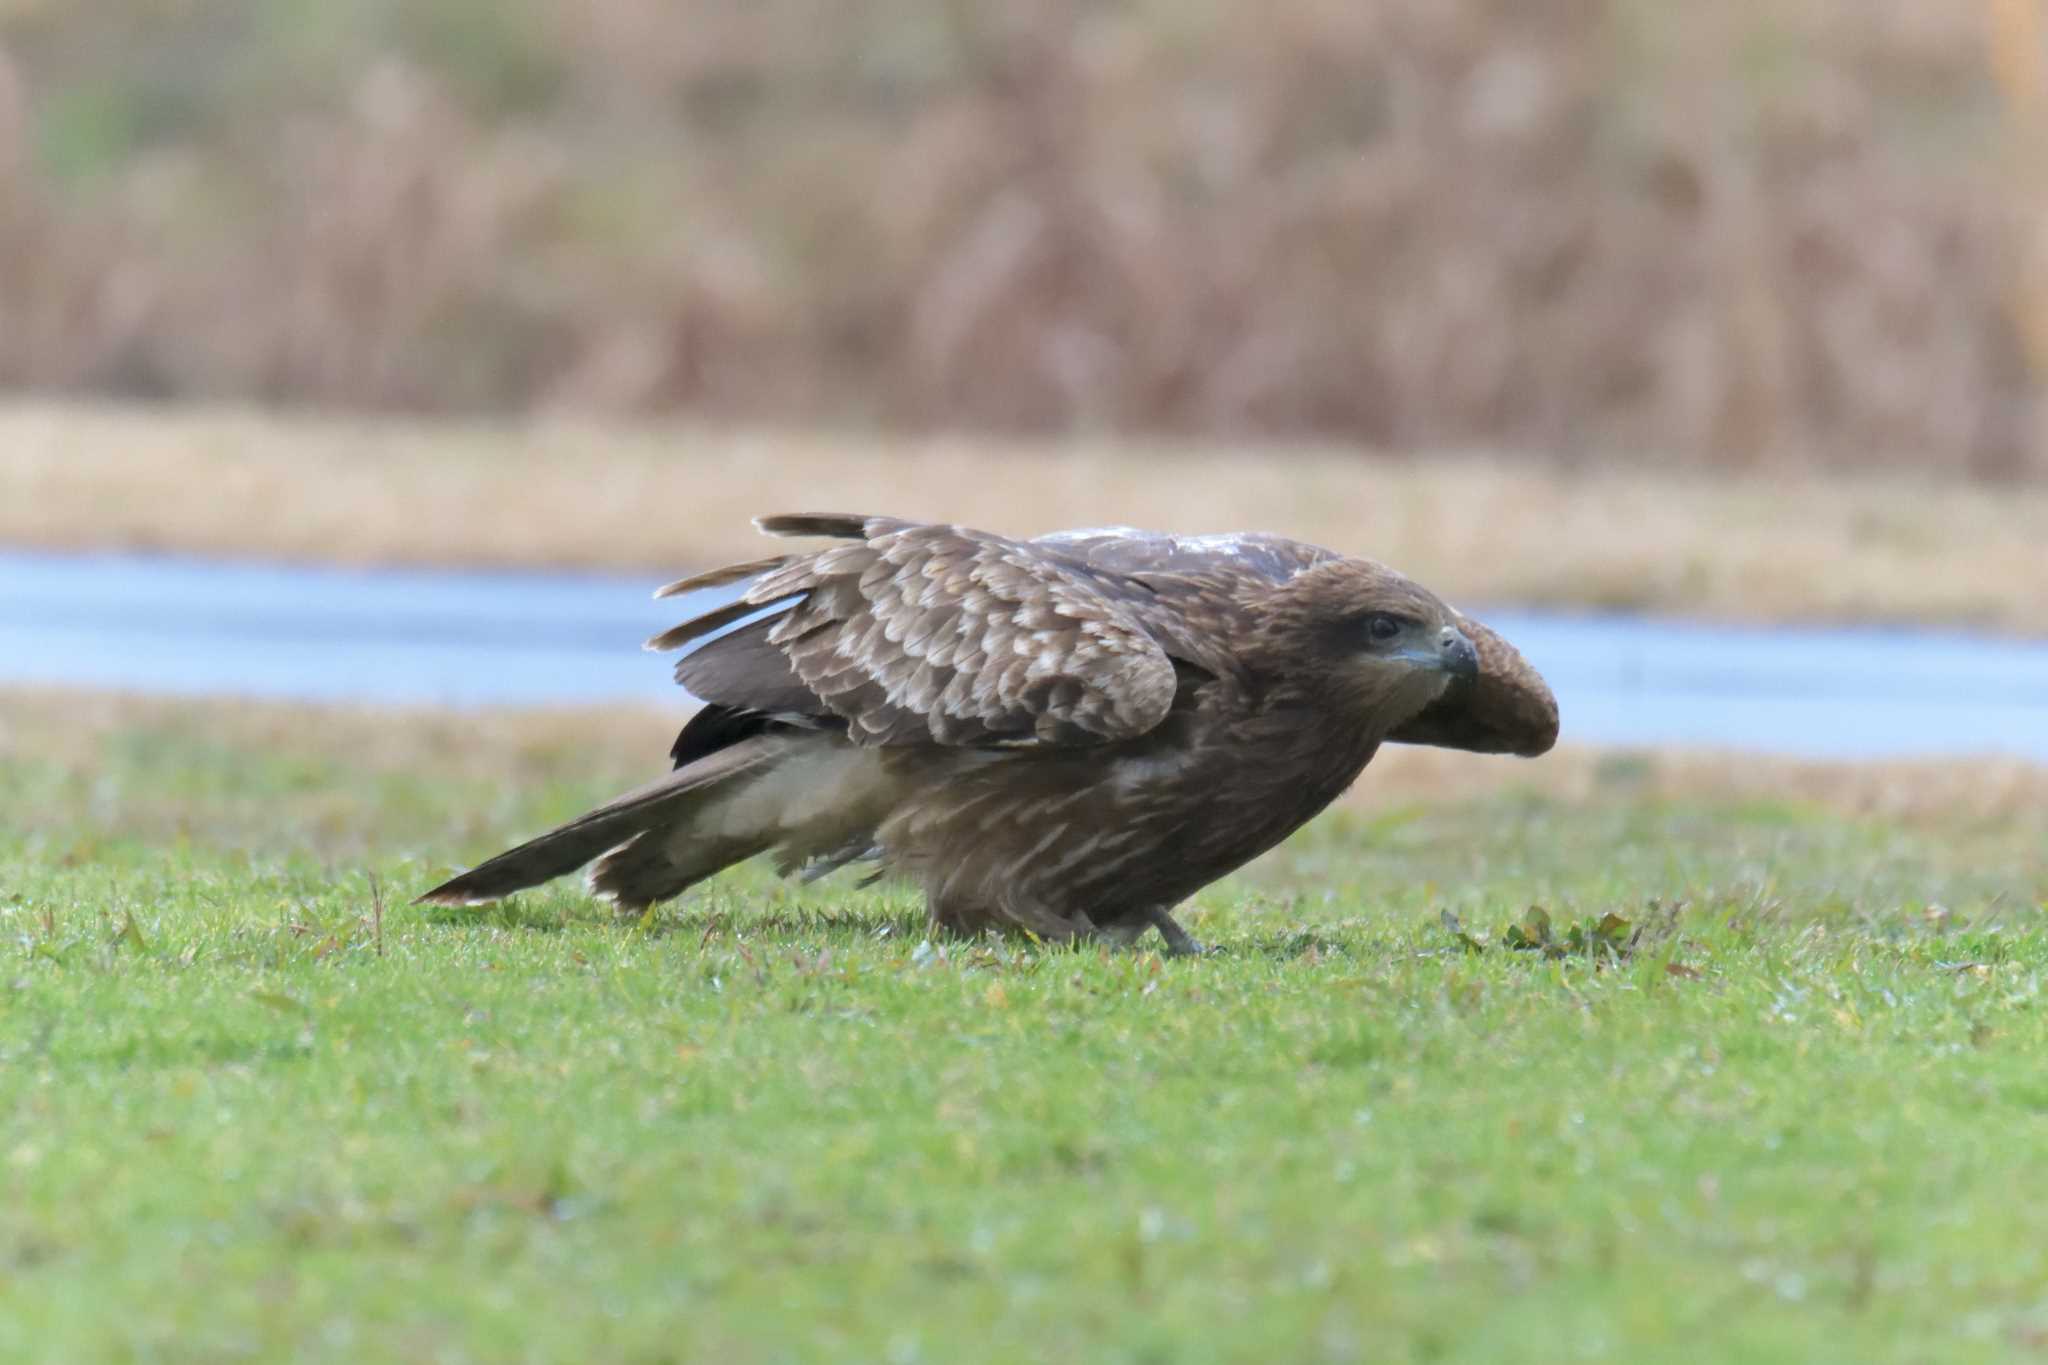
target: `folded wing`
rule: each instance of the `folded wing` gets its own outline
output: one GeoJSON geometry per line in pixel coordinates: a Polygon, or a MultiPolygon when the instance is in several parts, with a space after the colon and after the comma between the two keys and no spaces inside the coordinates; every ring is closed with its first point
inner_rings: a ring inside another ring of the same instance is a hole
{"type": "Polygon", "coordinates": [[[1165,650],[1101,581],[1073,571],[1025,542],[971,530],[881,518],[821,514],[762,518],[761,528],[773,534],[837,537],[845,543],[811,554],[767,560],[672,585],[671,592],[707,587],[745,571],[758,574],[736,602],[685,623],[649,642],[650,648],[673,649],[764,611],[770,615],[701,646],[677,664],[677,680],[710,703],[751,713],[836,719],[857,744],[1068,745],[1100,743],[1140,735],[1162,721],[1173,704],[1177,673],[1165,650]]]}

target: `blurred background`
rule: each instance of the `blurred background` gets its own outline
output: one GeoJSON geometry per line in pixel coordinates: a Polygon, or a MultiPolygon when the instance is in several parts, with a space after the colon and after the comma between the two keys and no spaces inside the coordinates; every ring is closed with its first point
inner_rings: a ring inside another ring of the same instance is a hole
{"type": "Polygon", "coordinates": [[[1371,450],[1482,447],[1538,462],[1608,457],[1681,466],[1905,466],[2004,481],[2048,476],[2048,196],[2041,19],[2034,0],[1273,0],[1269,3],[679,3],[667,0],[0,0],[0,385],[137,401],[238,401],[413,413],[674,415],[883,428],[1330,438],[1371,450]]]}
{"type": "Polygon", "coordinates": [[[2026,1197],[2048,1110],[2048,0],[0,0],[0,1247],[0,1361],[1372,1359],[2039,1360],[2048,1345],[2048,1202],[2026,1197]],[[1197,964],[931,937],[909,889],[775,885],[753,868],[622,925],[572,879],[484,910],[409,907],[428,886],[658,774],[691,702],[640,643],[710,603],[649,599],[657,584],[770,552],[749,517],[813,509],[937,519],[1023,536],[1083,525],[1278,532],[1390,563],[1502,632],[1555,687],[1562,740],[1536,761],[1392,744],[1327,817],[1176,913],[1225,955],[1197,964]]]}
{"type": "Polygon", "coordinates": [[[1552,612],[1510,619],[1566,695],[1567,735],[1602,742],[2048,754],[2048,654],[2014,636],[2048,635],[2048,74],[2043,0],[1382,0],[705,3],[647,0],[0,0],[0,550],[0,648],[16,681],[448,700],[653,696],[665,679],[627,647],[660,621],[628,606],[649,578],[752,552],[744,517],[785,504],[874,508],[1030,531],[1097,522],[1279,530],[1385,558],[1469,605],[1552,612]],[[603,580],[315,577],[218,563],[244,559],[623,573],[603,580]],[[457,647],[543,638],[619,682],[567,684],[575,668],[457,647]],[[1655,626],[1613,612],[1755,626],[1878,627],[1853,638],[1655,626]],[[1772,715],[1747,729],[1703,721],[1729,696],[1772,715]],[[430,640],[434,667],[375,650],[430,640]],[[202,555],[176,571],[112,552],[202,555]]]}

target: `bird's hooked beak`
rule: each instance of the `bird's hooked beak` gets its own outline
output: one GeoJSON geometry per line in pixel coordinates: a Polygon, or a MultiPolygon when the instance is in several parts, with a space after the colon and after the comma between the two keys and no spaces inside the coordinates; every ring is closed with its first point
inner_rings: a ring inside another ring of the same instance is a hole
{"type": "Polygon", "coordinates": [[[1468,637],[1454,626],[1445,626],[1438,636],[1438,651],[1440,667],[1454,678],[1468,682],[1477,678],[1479,673],[1479,661],[1476,649],[1468,637]]]}

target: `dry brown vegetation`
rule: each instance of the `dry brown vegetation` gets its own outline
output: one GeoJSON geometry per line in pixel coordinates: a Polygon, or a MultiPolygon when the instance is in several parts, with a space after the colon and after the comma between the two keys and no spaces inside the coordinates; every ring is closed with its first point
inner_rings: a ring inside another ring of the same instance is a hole
{"type": "Polygon", "coordinates": [[[1069,0],[1028,6],[630,0],[380,0],[355,4],[23,0],[0,6],[0,382],[139,396],[231,397],[398,409],[664,411],[797,421],[1327,437],[1384,449],[1486,448],[1558,455],[1594,450],[1690,464],[1892,464],[2006,477],[2048,473],[2041,398],[2048,360],[2048,199],[2041,178],[2041,65],[2035,0],[1729,0],[1290,0],[1235,6],[1069,0]]]}
{"type": "MultiPolygon", "coordinates": [[[[229,753],[261,753],[267,761],[334,762],[371,777],[430,772],[439,780],[509,791],[562,781],[626,787],[658,771],[683,711],[649,707],[441,710],[149,698],[110,692],[0,688],[0,762],[46,763],[88,772],[109,743],[165,741],[229,753]]],[[[1621,751],[1567,745],[1542,759],[1525,761],[1402,746],[1388,747],[1344,800],[1353,810],[1391,812],[1416,804],[1473,801],[1517,793],[1572,803],[1678,800],[1777,803],[1934,829],[1962,830],[1989,824],[2048,833],[2048,769],[2018,760],[1985,757],[1842,763],[1687,750],[1621,751]]],[[[321,792],[314,788],[301,796],[307,820],[322,822],[321,792]]],[[[167,807],[162,818],[174,828],[178,811],[167,807]]]]}
{"type": "Polygon", "coordinates": [[[1461,601],[1653,610],[1750,621],[1930,621],[2048,634],[2048,599],[2041,591],[2048,488],[2001,489],[1900,477],[1688,473],[1602,466],[1566,471],[1499,458],[1364,462],[1331,447],[1127,444],[938,438],[894,442],[810,433],[553,422],[523,427],[290,420],[241,411],[127,411],[43,405],[0,405],[0,543],[62,549],[118,547],[343,561],[604,567],[646,572],[650,579],[762,551],[748,519],[768,510],[838,509],[933,517],[1024,534],[1069,526],[1123,522],[1186,531],[1269,529],[1386,560],[1461,601]]]}

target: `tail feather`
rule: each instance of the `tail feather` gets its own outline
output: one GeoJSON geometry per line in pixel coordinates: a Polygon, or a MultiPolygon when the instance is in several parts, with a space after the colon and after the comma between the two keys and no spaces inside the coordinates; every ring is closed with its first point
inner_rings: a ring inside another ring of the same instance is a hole
{"type": "MultiPolygon", "coordinates": [[[[777,760],[743,781],[724,786],[682,814],[650,823],[640,834],[609,849],[591,868],[590,889],[629,911],[669,898],[727,866],[770,849],[777,850],[777,870],[783,874],[820,860],[842,863],[874,851],[875,829],[893,789],[872,751],[861,749],[828,732],[801,730],[766,734],[738,744],[771,746],[777,760]]],[[[686,772],[712,760],[690,764],[686,772]]]]}
{"type": "MultiPolygon", "coordinates": [[[[650,850],[672,841],[649,834],[667,833],[690,820],[702,804],[717,797],[720,788],[771,763],[786,747],[765,736],[725,748],[623,795],[562,826],[496,856],[419,896],[418,903],[469,905],[494,900],[565,874],[610,851],[645,845],[650,850]]],[[[759,850],[750,848],[696,873],[693,880],[759,850]]],[[[713,856],[735,840],[707,839],[706,856],[713,856]]],[[[652,903],[634,900],[619,896],[622,905],[652,903]]]]}
{"type": "Polygon", "coordinates": [[[649,829],[603,854],[591,868],[588,879],[591,892],[612,901],[622,910],[636,911],[676,895],[726,867],[766,850],[775,840],[774,830],[756,830],[736,834],[708,835],[692,830],[685,841],[672,838],[673,830],[649,829]]]}

